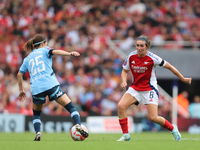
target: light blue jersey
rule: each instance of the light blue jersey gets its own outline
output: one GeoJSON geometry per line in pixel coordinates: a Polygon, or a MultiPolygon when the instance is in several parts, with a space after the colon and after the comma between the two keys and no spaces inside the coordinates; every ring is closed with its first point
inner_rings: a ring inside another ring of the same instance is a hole
{"type": "Polygon", "coordinates": [[[29,71],[30,77],[31,91],[32,95],[35,95],[43,92],[52,88],[57,85],[59,85],[59,83],[53,71],[52,66],[52,57],[55,55],[51,55],[50,56],[49,51],[53,49],[46,47],[45,48],[41,48],[35,49],[25,58],[19,70],[20,73],[24,74],[28,71],[29,71]]]}

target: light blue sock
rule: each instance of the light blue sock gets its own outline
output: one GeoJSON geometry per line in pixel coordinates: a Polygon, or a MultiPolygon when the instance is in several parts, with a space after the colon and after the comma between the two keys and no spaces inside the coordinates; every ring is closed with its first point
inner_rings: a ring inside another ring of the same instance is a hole
{"type": "Polygon", "coordinates": [[[72,120],[73,119],[75,123],[76,124],[81,124],[81,121],[79,113],[74,106],[72,102],[68,103],[68,104],[64,106],[66,110],[68,110],[70,112],[72,120]]]}

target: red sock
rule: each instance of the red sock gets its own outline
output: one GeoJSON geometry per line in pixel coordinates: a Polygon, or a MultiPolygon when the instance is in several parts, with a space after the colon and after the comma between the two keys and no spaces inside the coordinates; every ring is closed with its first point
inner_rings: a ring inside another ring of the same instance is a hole
{"type": "Polygon", "coordinates": [[[119,121],[121,128],[123,132],[123,134],[129,133],[128,132],[128,118],[122,118],[124,119],[119,119],[119,121]]]}
{"type": "Polygon", "coordinates": [[[170,131],[172,131],[174,128],[172,124],[165,119],[165,124],[162,126],[170,131]]]}

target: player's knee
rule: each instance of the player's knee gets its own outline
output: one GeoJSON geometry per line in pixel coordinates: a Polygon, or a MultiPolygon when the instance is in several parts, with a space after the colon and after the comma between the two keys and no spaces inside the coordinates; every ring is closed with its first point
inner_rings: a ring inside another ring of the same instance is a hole
{"type": "Polygon", "coordinates": [[[122,110],[126,109],[125,105],[124,104],[119,102],[118,105],[118,110],[122,110]]]}
{"type": "Polygon", "coordinates": [[[157,122],[157,116],[149,115],[148,117],[151,121],[156,122],[157,122]]]}

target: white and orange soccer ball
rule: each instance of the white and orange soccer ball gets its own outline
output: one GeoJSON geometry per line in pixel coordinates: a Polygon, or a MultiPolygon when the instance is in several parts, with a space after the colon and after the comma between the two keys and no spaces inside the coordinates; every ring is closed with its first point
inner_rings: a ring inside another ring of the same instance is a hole
{"type": "MultiPolygon", "coordinates": [[[[76,125],[75,125],[71,128],[70,132],[71,136],[74,141],[82,141],[86,138],[82,136],[76,129],[76,125]]],[[[87,128],[83,125],[81,125],[84,131],[88,132],[87,128]]]]}

